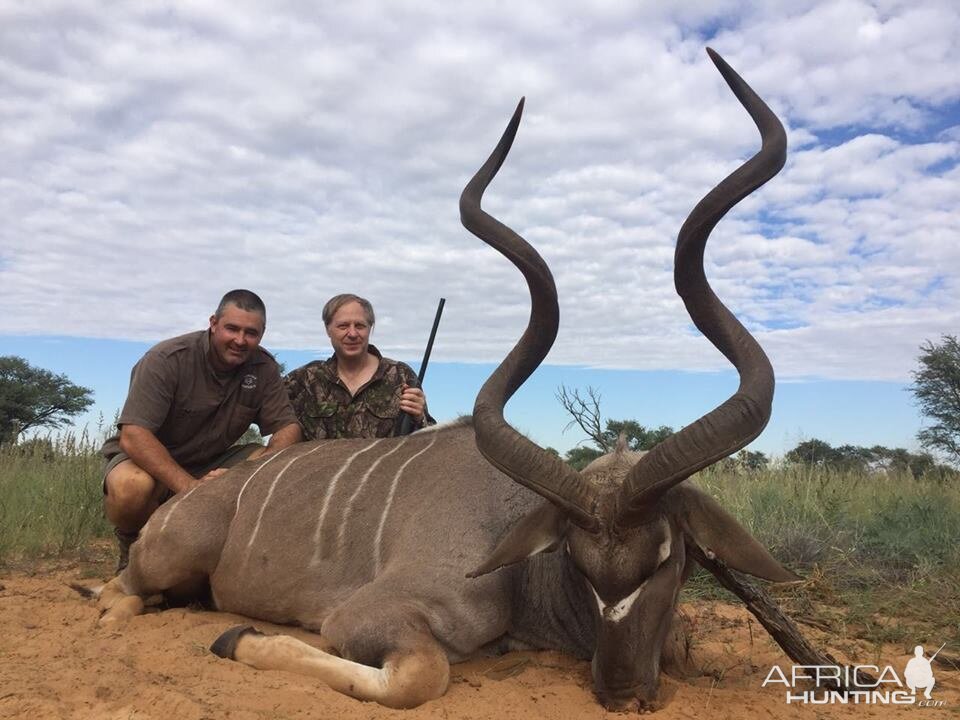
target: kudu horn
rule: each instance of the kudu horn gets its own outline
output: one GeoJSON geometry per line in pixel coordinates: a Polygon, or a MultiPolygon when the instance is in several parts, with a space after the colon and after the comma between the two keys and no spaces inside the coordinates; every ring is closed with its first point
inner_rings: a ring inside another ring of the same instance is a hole
{"type": "MultiPolygon", "coordinates": [[[[773,369],[759,344],[714,294],[703,272],[703,252],[711,230],[732,207],[779,172],[786,158],[786,137],[782,124],[750,87],[723,59],[708,47],[708,53],[732,90],[751,116],[761,133],[761,150],[707,194],[692,211],[680,230],[675,257],[675,286],[696,326],[732,362],[741,377],[738,392],[714,410],[657,445],[629,471],[617,502],[616,523],[622,527],[637,524],[665,491],[700,470],[743,447],[760,433],[769,419],[774,385],[773,369]]],[[[545,357],[556,337],[559,316],[554,281],[541,257],[516,233],[480,209],[481,196],[503,162],[514,139],[523,105],[522,100],[494,152],[466,187],[460,200],[461,220],[469,230],[509,258],[521,269],[530,287],[532,302],[531,317],[523,336],[478,395],[474,411],[479,449],[494,466],[562,508],[576,524],[591,531],[599,527],[596,492],[580,480],[579,474],[516,432],[503,418],[504,404],[545,357]]]]}
{"type": "Polygon", "coordinates": [[[461,221],[468,230],[497,250],[521,270],[529,286],[531,295],[531,314],[525,332],[506,358],[485,383],[478,394],[473,411],[479,449],[489,462],[519,483],[539,494],[567,512],[571,520],[586,529],[595,529],[600,525],[595,511],[596,499],[590,488],[582,482],[577,472],[514,430],[504,419],[503,410],[507,401],[547,355],[557,335],[559,316],[556,287],[551,273],[540,255],[519,235],[480,208],[483,193],[498,171],[509,151],[519,125],[524,103],[521,99],[500,141],[485,163],[465,187],[460,199],[461,221]]]}
{"type": "Polygon", "coordinates": [[[695,207],[680,230],[675,256],[675,286],[696,326],[728,359],[738,370],[740,382],[737,392],[718,407],[657,445],[638,462],[627,475],[619,498],[618,525],[631,525],[639,521],[647,509],[667,490],[696,472],[739,450],[760,434],[769,419],[774,389],[774,374],[768,359],[759,344],[715,295],[705,277],[703,266],[704,247],[711,231],[723,216],[741,200],[775,176],[784,165],[786,156],[786,136],[781,122],[752,89],[717,53],[708,48],[707,52],[738,99],[752,117],[760,132],[762,143],[760,151],[710,191],[695,207]]]}

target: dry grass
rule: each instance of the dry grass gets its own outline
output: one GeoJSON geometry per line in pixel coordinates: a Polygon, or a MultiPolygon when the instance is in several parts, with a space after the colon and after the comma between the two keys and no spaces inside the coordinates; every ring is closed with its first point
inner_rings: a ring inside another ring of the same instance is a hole
{"type": "MultiPolygon", "coordinates": [[[[960,640],[960,511],[960,487],[904,475],[869,475],[789,466],[761,472],[732,475],[708,470],[697,478],[698,485],[712,494],[783,562],[807,578],[805,584],[773,590],[790,615],[842,637],[865,639],[874,644],[899,643],[906,645],[947,641],[954,648],[960,640]]],[[[683,590],[687,597],[730,597],[705,573],[697,573],[683,590]]]]}

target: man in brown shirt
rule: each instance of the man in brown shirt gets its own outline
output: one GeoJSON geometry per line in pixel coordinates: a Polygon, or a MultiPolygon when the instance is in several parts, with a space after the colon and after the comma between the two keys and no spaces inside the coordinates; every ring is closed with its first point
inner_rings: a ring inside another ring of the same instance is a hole
{"type": "Polygon", "coordinates": [[[149,350],[133,369],[127,399],[118,422],[119,434],[107,440],[101,451],[107,460],[104,475],[105,508],[108,519],[115,525],[121,548],[120,568],[126,564],[126,552],[151,514],[174,493],[184,492],[225,472],[228,467],[247,459],[291,445],[301,439],[300,429],[282,383],[277,362],[259,345],[265,326],[265,308],[259,297],[246,289],[227,292],[210,321],[209,329],[163,341],[149,350]],[[272,435],[268,446],[233,446],[253,422],[264,435],[272,435]]]}

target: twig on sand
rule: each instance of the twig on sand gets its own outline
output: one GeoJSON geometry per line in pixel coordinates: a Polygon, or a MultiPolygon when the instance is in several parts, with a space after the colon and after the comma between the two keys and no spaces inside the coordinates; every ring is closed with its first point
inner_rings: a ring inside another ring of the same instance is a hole
{"type": "MultiPolygon", "coordinates": [[[[710,558],[697,546],[688,546],[687,551],[697,562],[712,573],[724,587],[736,594],[792,660],[801,665],[833,665],[843,667],[833,656],[814,647],[803,635],[795,623],[783,612],[774,599],[767,591],[729,568],[718,557],[710,558]]],[[[876,680],[868,674],[858,669],[854,680],[852,671],[849,679],[855,683],[854,687],[847,686],[843,679],[823,678],[822,684],[844,692],[876,684],[876,680]]]]}

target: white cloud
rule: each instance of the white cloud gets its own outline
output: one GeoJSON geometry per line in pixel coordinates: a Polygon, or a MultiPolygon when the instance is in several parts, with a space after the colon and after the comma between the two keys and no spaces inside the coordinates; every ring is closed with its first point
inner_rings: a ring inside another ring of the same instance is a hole
{"type": "Polygon", "coordinates": [[[484,202],[488,210],[533,241],[555,272],[562,308],[561,333],[550,362],[641,368],[720,368],[726,362],[696,337],[672,286],[673,243],[683,218],[703,194],[757,149],[757,132],[701,50],[707,42],[720,50],[782,117],[792,139],[787,169],[720,223],[707,250],[707,270],[718,291],[768,348],[780,375],[906,379],[922,339],[954,331],[960,308],[956,268],[960,267],[960,146],[954,109],[960,93],[954,62],[960,23],[954,4],[836,2],[761,4],[522,3],[511,6],[359,3],[322,5],[197,2],[103,9],[95,3],[37,3],[0,8],[0,144],[6,157],[0,180],[0,333],[56,334],[153,340],[201,326],[223,291],[245,285],[263,294],[270,312],[268,346],[324,349],[319,310],[327,296],[346,290],[367,294],[378,308],[377,342],[388,352],[411,358],[419,352],[438,295],[449,300],[435,359],[496,361],[518,337],[529,311],[517,271],[460,227],[456,198],[492,148],[521,94],[529,99],[515,147],[484,202]]]}

